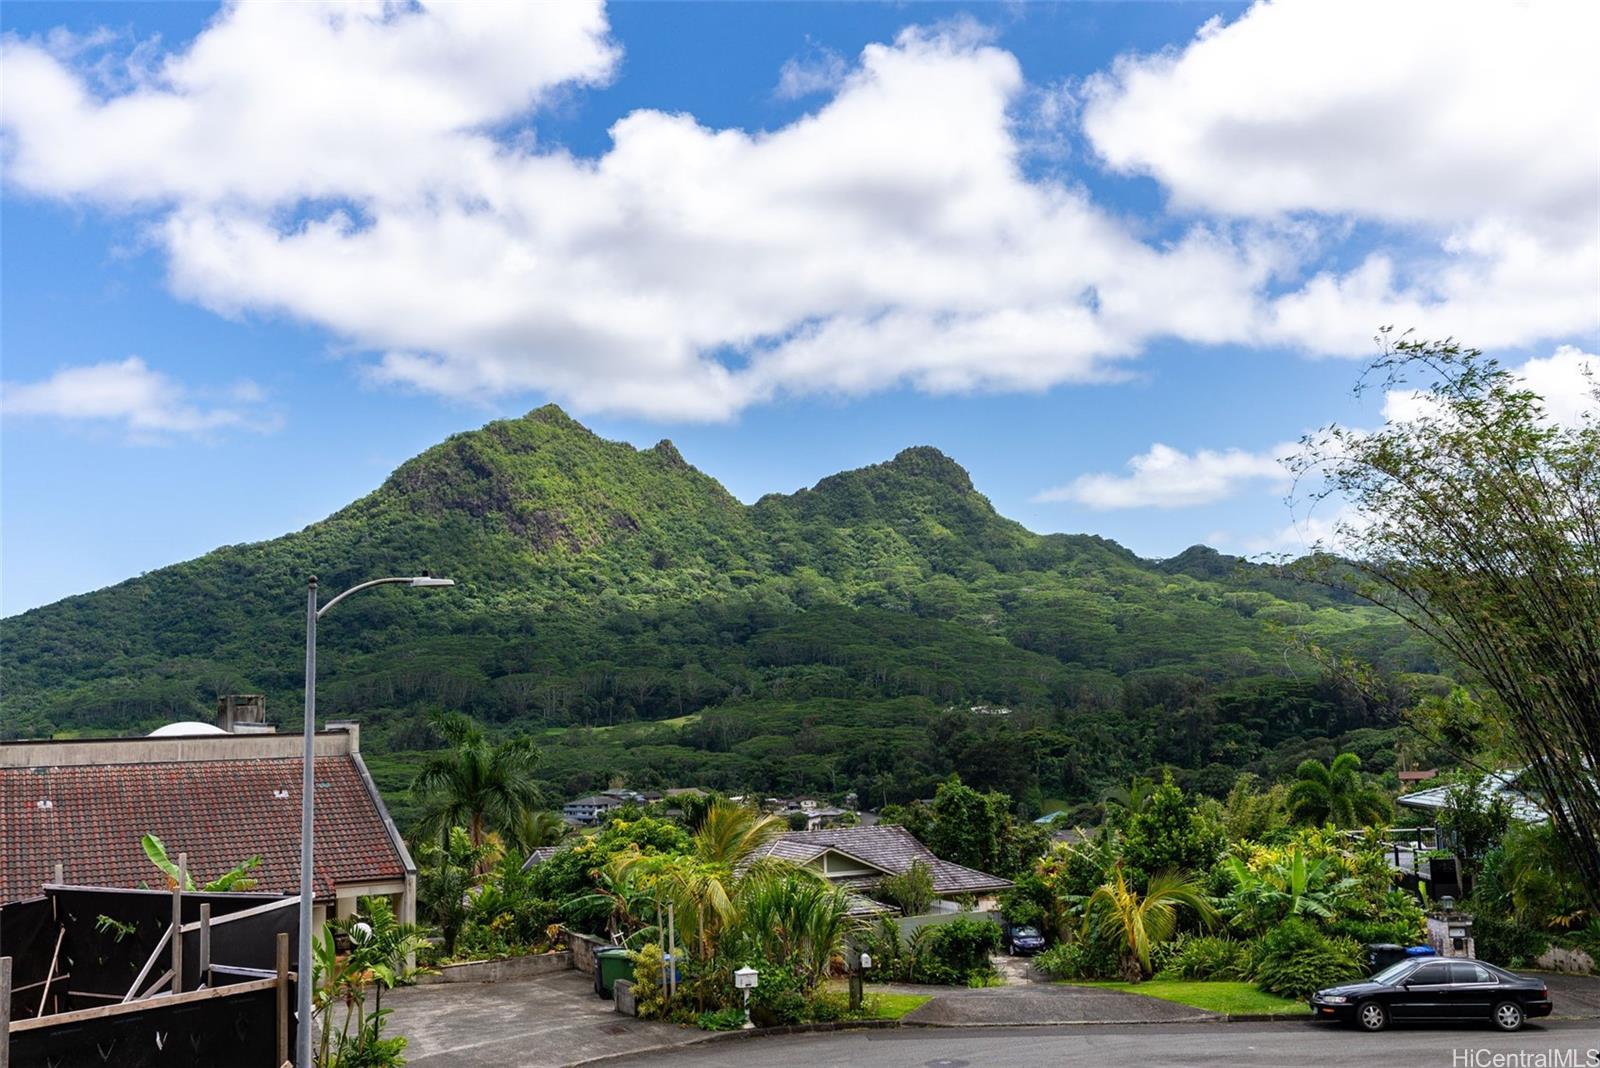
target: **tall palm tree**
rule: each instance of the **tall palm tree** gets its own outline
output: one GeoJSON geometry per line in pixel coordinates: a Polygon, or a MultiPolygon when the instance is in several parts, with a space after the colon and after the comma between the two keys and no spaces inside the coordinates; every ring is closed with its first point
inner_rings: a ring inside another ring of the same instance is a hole
{"type": "Polygon", "coordinates": [[[1143,896],[1127,883],[1119,861],[1111,880],[1096,889],[1089,899],[1085,913],[1084,930],[1086,935],[1096,933],[1120,945],[1122,979],[1136,983],[1151,971],[1150,948],[1169,939],[1175,930],[1178,907],[1190,908],[1208,927],[1218,915],[1205,896],[1201,883],[1172,872],[1161,873],[1150,878],[1143,896]]]}
{"type": "Polygon", "coordinates": [[[1366,826],[1382,822],[1392,813],[1386,794],[1379,789],[1366,783],[1360,773],[1361,761],[1356,754],[1347,752],[1337,755],[1327,766],[1311,758],[1298,765],[1295,781],[1289,787],[1287,801],[1290,812],[1298,822],[1318,825],[1328,823],[1341,828],[1366,826]]]}
{"type": "Polygon", "coordinates": [[[522,813],[503,833],[524,858],[537,849],[558,844],[572,832],[572,828],[559,812],[548,810],[530,810],[522,813]]]}
{"type": "Polygon", "coordinates": [[[430,716],[431,725],[449,744],[448,751],[428,761],[412,782],[411,792],[423,802],[423,831],[446,837],[451,826],[465,826],[473,846],[481,846],[489,830],[511,831],[523,815],[539,807],[542,796],[532,773],[540,754],[532,739],[521,735],[499,744],[491,744],[481,726],[460,712],[430,716]]]}
{"type": "Polygon", "coordinates": [[[691,839],[695,858],[706,864],[731,870],[739,866],[761,847],[767,844],[787,829],[786,821],[776,816],[761,813],[753,807],[738,805],[721,799],[708,806],[691,839]]]}

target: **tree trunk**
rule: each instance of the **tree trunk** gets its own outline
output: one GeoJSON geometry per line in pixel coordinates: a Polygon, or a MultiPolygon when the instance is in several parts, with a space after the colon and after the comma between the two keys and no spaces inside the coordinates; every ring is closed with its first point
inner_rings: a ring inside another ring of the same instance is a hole
{"type": "Polygon", "coordinates": [[[1120,977],[1124,982],[1137,983],[1143,980],[1143,972],[1141,964],[1136,955],[1126,952],[1121,956],[1120,969],[1120,977]]]}

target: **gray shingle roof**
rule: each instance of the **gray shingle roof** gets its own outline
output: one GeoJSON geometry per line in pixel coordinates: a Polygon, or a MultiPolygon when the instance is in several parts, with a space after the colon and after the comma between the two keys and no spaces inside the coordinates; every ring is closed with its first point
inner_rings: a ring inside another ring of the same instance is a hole
{"type": "Polygon", "coordinates": [[[781,835],[758,853],[757,857],[773,857],[804,865],[831,849],[891,874],[904,874],[919,860],[927,865],[932,876],[935,893],[941,895],[988,892],[1006,889],[1012,885],[1009,880],[938,858],[902,826],[886,824],[791,832],[781,835]]]}

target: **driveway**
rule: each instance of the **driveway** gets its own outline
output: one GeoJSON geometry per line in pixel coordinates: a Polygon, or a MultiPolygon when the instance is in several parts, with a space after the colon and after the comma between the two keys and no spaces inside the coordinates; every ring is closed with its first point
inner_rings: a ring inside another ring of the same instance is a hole
{"type": "Polygon", "coordinates": [[[1553,1015],[1557,1018],[1600,1019],[1600,976],[1589,976],[1543,972],[1524,972],[1546,980],[1554,1004],[1553,1015]]]}
{"type": "Polygon", "coordinates": [[[388,1022],[393,1034],[407,1035],[406,1063],[417,1068],[484,1068],[516,1065],[525,1068],[552,1068],[604,1056],[663,1049],[703,1041],[706,1033],[667,1024],[641,1021],[614,1013],[611,1002],[595,997],[589,977],[573,970],[514,982],[441,984],[398,989],[383,996],[383,1006],[395,1010],[388,1022]]]}

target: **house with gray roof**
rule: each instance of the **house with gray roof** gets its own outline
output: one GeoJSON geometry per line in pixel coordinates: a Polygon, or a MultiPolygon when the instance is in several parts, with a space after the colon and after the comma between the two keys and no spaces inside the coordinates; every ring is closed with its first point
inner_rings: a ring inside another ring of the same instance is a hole
{"type": "Polygon", "coordinates": [[[978,909],[994,909],[996,896],[1013,885],[1010,880],[938,858],[904,827],[888,824],[789,832],[779,836],[753,854],[752,862],[764,858],[782,859],[819,872],[831,882],[844,886],[865,899],[857,911],[882,911],[865,897],[884,876],[905,874],[919,861],[927,866],[932,878],[936,911],[955,911],[964,896],[976,899],[978,909]]]}
{"type": "MultiPolygon", "coordinates": [[[[1475,789],[1485,801],[1496,798],[1501,799],[1508,803],[1512,817],[1525,823],[1542,823],[1550,818],[1543,805],[1520,786],[1526,768],[1500,771],[1484,776],[1475,789]]],[[[1457,788],[1454,783],[1404,794],[1396,798],[1396,804],[1428,813],[1435,813],[1450,806],[1452,791],[1457,788]]]]}

